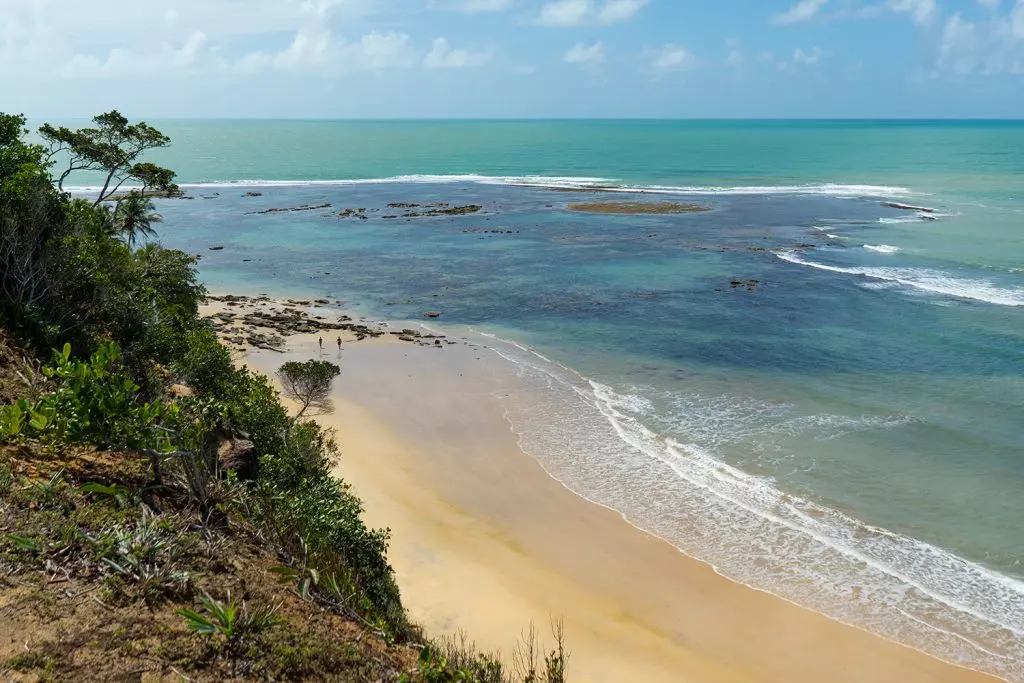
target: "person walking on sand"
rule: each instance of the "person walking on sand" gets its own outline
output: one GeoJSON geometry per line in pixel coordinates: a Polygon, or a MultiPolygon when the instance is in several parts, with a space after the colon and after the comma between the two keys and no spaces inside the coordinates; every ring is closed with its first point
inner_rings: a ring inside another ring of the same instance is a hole
{"type": "Polygon", "coordinates": [[[339,352],[342,350],[342,341],[340,335],[337,339],[337,344],[339,352]]]}
{"type": "Polygon", "coordinates": [[[323,340],[321,336],[319,339],[319,345],[321,352],[323,349],[323,340]]]}

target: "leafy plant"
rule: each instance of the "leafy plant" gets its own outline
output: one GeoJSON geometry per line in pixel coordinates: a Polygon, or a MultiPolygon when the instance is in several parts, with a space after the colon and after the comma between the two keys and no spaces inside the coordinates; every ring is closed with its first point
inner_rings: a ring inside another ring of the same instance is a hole
{"type": "Polygon", "coordinates": [[[94,482],[89,482],[79,487],[83,493],[87,493],[110,499],[116,502],[118,506],[125,509],[132,508],[137,508],[141,502],[141,492],[136,493],[127,487],[119,485],[105,485],[94,482]]]}
{"type": "Polygon", "coordinates": [[[17,442],[32,438],[58,443],[89,443],[106,447],[139,448],[165,448],[169,446],[169,437],[160,424],[174,419],[178,410],[177,406],[138,401],[139,387],[129,375],[120,369],[121,351],[112,341],[101,345],[88,361],[72,359],[70,343],[55,355],[53,364],[42,371],[58,385],[56,391],[31,403],[24,399],[13,405],[0,408],[0,441],[17,442]]]}
{"type": "Polygon", "coordinates": [[[39,434],[52,424],[56,415],[56,409],[44,399],[31,402],[27,399],[21,399],[14,404],[7,406],[0,406],[0,442],[22,443],[31,435],[39,434]]]}
{"type": "Polygon", "coordinates": [[[30,483],[30,490],[35,500],[45,505],[53,503],[58,494],[66,487],[64,480],[65,470],[61,469],[53,474],[48,480],[35,480],[30,483]]]}
{"type": "Polygon", "coordinates": [[[212,637],[219,636],[230,647],[236,647],[242,639],[259,633],[277,622],[280,604],[269,606],[261,606],[252,610],[244,603],[240,606],[233,600],[229,591],[226,604],[205,594],[199,599],[202,611],[187,609],[178,610],[177,614],[183,617],[188,628],[199,634],[212,637]]]}
{"type": "Polygon", "coordinates": [[[13,534],[7,534],[3,537],[16,545],[21,549],[33,553],[38,552],[42,549],[39,544],[32,540],[24,537],[13,534]]]}

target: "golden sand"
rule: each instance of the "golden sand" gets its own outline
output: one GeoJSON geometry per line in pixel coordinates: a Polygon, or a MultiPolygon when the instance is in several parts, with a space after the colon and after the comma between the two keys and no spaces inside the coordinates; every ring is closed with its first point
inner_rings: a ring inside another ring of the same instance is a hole
{"type": "Polygon", "coordinates": [[[617,513],[585,501],[548,476],[535,460],[522,452],[503,415],[499,397],[517,390],[516,379],[484,349],[463,343],[438,349],[388,342],[362,343],[320,352],[315,338],[295,337],[287,355],[252,350],[247,362],[265,372],[273,372],[283,361],[318,357],[341,362],[343,372],[336,386],[333,413],[316,418],[336,429],[343,456],[337,471],[364,501],[369,524],[392,529],[390,558],[411,617],[434,635],[464,631],[481,647],[509,652],[519,634],[532,620],[544,634],[550,617],[563,617],[568,638],[570,681],[842,683],[982,682],[995,679],[948,664],[721,577],[708,566],[626,523],[617,513]]]}

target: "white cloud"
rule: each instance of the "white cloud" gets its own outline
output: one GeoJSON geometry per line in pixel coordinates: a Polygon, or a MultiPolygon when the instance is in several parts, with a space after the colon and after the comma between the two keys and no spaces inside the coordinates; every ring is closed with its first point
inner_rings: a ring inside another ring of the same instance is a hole
{"type": "Polygon", "coordinates": [[[408,34],[392,32],[385,33],[372,32],[363,36],[358,43],[342,46],[341,53],[343,64],[361,69],[377,69],[408,68],[414,64],[414,56],[410,39],[408,34]]]}
{"type": "Polygon", "coordinates": [[[607,25],[621,23],[629,21],[645,6],[648,4],[649,0],[608,0],[599,12],[598,19],[599,22],[607,25]]]}
{"type": "Polygon", "coordinates": [[[479,66],[488,63],[492,58],[492,52],[475,52],[465,49],[452,49],[445,38],[439,37],[433,41],[431,50],[425,58],[424,65],[429,68],[463,68],[479,66]]]}
{"type": "Polygon", "coordinates": [[[699,64],[695,55],[682,45],[674,44],[667,44],[658,50],[648,53],[650,60],[650,66],[657,71],[664,71],[687,70],[696,68],[699,64]]]}
{"type": "Polygon", "coordinates": [[[541,7],[536,23],[543,26],[561,27],[581,25],[592,9],[590,0],[552,0],[541,7]]]}
{"type": "Polygon", "coordinates": [[[598,41],[590,45],[579,43],[568,50],[563,57],[564,62],[572,64],[587,64],[591,65],[603,63],[605,60],[605,48],[603,42],[598,41]]]}
{"type": "Polygon", "coordinates": [[[392,32],[384,33],[372,32],[351,43],[336,39],[328,30],[298,32],[290,45],[280,52],[255,52],[247,54],[235,62],[224,65],[227,69],[248,73],[256,73],[270,70],[330,73],[359,70],[379,70],[409,68],[415,64],[416,57],[408,34],[392,32]]]}
{"type": "Polygon", "coordinates": [[[817,16],[822,8],[827,4],[828,0],[801,0],[785,12],[777,15],[773,18],[773,22],[780,25],[785,25],[809,20],[817,16]]]}
{"type": "Polygon", "coordinates": [[[1017,0],[1014,9],[1005,15],[997,15],[985,21],[974,22],[963,19],[959,13],[953,15],[944,24],[935,65],[937,74],[943,72],[963,76],[974,74],[987,75],[1007,74],[1012,75],[1024,75],[1024,0],[1017,0]]]}
{"type": "Polygon", "coordinates": [[[598,7],[595,0],[550,0],[543,5],[535,21],[537,25],[553,27],[568,27],[586,24],[614,25],[631,21],[651,0],[606,0],[598,7]]]}
{"type": "Polygon", "coordinates": [[[167,43],[157,46],[151,51],[143,53],[121,48],[112,48],[100,56],[92,54],[74,54],[56,67],[56,75],[65,78],[76,78],[87,79],[139,75],[149,73],[162,69],[174,68],[186,71],[193,67],[200,61],[207,38],[202,32],[196,31],[179,47],[167,43]]]}
{"type": "Polygon", "coordinates": [[[195,63],[200,52],[207,42],[207,36],[201,31],[195,31],[175,54],[172,60],[172,64],[177,67],[190,66],[195,63]]]}
{"type": "Polygon", "coordinates": [[[743,50],[742,45],[738,40],[733,38],[726,41],[726,47],[728,51],[726,59],[726,64],[731,67],[736,68],[742,67],[746,62],[746,55],[743,50]]]}
{"type": "Polygon", "coordinates": [[[799,64],[810,65],[817,64],[820,60],[822,56],[822,52],[821,48],[816,46],[810,53],[805,53],[801,48],[797,48],[794,52],[793,59],[793,64],[799,64]]]}
{"type": "Polygon", "coordinates": [[[376,0],[307,0],[303,2],[283,2],[279,0],[245,0],[243,11],[238,0],[174,0],[174,9],[165,9],[149,3],[127,3],[120,0],[90,0],[89,4],[64,0],[0,0],[0,73],[27,79],[43,76],[84,77],[113,77],[150,71],[163,74],[229,71],[241,68],[326,68],[326,59],[340,57],[367,65],[382,61],[374,51],[384,47],[372,36],[349,44],[332,34],[331,26],[348,25],[381,8],[376,0]],[[279,51],[255,48],[247,55],[239,55],[236,46],[277,44],[282,35],[289,37],[287,45],[279,51]],[[116,16],[117,31],[111,31],[110,17],[116,16]]]}
{"type": "Polygon", "coordinates": [[[429,7],[436,9],[453,10],[470,14],[491,13],[495,13],[502,12],[512,7],[516,0],[431,0],[429,7]]]}
{"type": "Polygon", "coordinates": [[[893,11],[897,12],[910,14],[915,23],[922,25],[928,24],[938,16],[938,8],[935,0],[889,0],[889,5],[893,11]]]}
{"type": "MultiPolygon", "coordinates": [[[[818,64],[822,60],[824,53],[820,47],[816,46],[808,52],[799,47],[795,49],[791,59],[780,59],[774,63],[776,67],[779,71],[796,72],[802,67],[811,67],[818,64]]],[[[774,59],[770,53],[762,53],[764,59],[759,58],[759,61],[768,61],[774,59]]]]}

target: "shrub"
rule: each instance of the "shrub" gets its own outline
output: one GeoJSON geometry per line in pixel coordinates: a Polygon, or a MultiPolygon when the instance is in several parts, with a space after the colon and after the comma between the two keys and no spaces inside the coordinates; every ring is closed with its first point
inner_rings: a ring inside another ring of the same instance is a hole
{"type": "Polygon", "coordinates": [[[219,341],[212,330],[205,325],[189,330],[177,338],[183,343],[180,352],[171,363],[170,367],[176,379],[187,384],[201,394],[222,397],[228,394],[238,374],[233,366],[229,352],[219,341]]]}
{"type": "Polygon", "coordinates": [[[63,350],[55,354],[54,364],[42,370],[58,387],[56,391],[33,402],[22,400],[11,406],[0,406],[0,440],[11,442],[31,438],[56,443],[91,444],[109,448],[154,448],[167,440],[160,427],[177,409],[163,404],[138,401],[139,385],[120,367],[121,353],[116,343],[108,342],[99,347],[86,362],[71,358],[71,344],[65,344],[63,350]]]}
{"type": "Polygon", "coordinates": [[[305,566],[313,567],[321,575],[349,587],[342,591],[326,591],[332,601],[338,601],[338,592],[351,592],[351,598],[345,607],[360,615],[377,619],[394,634],[404,635],[408,626],[393,571],[386,558],[389,531],[369,529],[362,520],[362,503],[345,484],[331,474],[331,466],[337,457],[336,446],[329,433],[315,423],[301,423],[293,429],[283,450],[261,459],[261,476],[253,490],[254,498],[253,510],[257,521],[271,532],[276,540],[292,557],[300,558],[305,566]]]}

